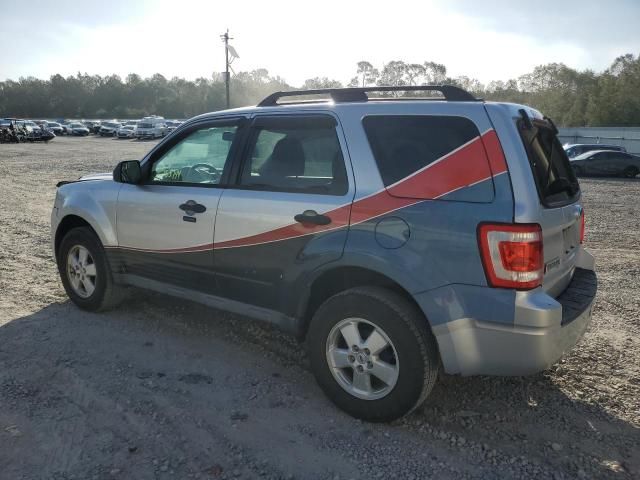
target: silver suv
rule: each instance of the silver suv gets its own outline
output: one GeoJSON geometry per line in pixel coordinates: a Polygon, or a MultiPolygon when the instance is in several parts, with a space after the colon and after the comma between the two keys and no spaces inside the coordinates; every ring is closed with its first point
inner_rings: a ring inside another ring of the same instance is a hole
{"type": "Polygon", "coordinates": [[[403,416],[421,404],[433,387],[438,371],[464,375],[522,375],[546,369],[578,341],[589,324],[596,288],[593,257],[583,248],[584,218],[579,185],[551,121],[526,106],[484,102],[454,86],[336,89],[275,93],[257,106],[202,115],[185,122],[140,161],[121,162],[111,174],[95,175],[59,184],[52,215],[52,245],[66,292],[77,306],[94,312],[115,305],[129,286],[145,288],[267,321],[306,340],[312,370],[324,391],[341,408],[359,418],[382,422],[403,416]],[[398,91],[438,91],[438,98],[396,97],[398,91]],[[372,90],[383,93],[381,98],[370,98],[372,90]]]}

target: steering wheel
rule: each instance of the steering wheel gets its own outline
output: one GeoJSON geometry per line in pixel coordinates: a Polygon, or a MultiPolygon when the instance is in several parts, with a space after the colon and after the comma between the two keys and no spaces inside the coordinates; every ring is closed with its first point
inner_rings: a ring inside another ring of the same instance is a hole
{"type": "Polygon", "coordinates": [[[222,173],[217,168],[209,164],[203,163],[199,163],[189,167],[188,171],[186,172],[186,176],[189,181],[200,182],[207,182],[212,183],[220,179],[222,173]]]}

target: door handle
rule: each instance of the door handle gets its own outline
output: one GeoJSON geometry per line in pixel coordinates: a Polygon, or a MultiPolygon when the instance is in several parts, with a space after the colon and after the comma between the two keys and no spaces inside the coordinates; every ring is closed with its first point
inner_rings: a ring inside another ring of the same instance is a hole
{"type": "Polygon", "coordinates": [[[302,213],[294,216],[294,220],[300,223],[306,224],[326,225],[330,224],[332,220],[329,216],[324,215],[320,214],[313,210],[307,210],[302,213]]]}
{"type": "Polygon", "coordinates": [[[179,204],[179,208],[184,211],[189,215],[192,215],[198,213],[202,213],[206,211],[206,207],[203,205],[198,203],[193,200],[188,200],[188,201],[180,205],[179,204]]]}

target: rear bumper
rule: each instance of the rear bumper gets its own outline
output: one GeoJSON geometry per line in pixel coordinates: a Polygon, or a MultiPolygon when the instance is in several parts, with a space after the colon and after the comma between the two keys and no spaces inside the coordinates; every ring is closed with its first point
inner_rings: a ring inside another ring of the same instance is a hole
{"type": "Polygon", "coordinates": [[[513,325],[482,321],[471,318],[458,319],[432,328],[437,339],[445,371],[452,374],[473,375],[524,375],[542,371],[556,362],[579,341],[589,325],[597,288],[597,279],[593,267],[593,257],[582,249],[582,267],[576,268],[572,281],[565,291],[557,298],[552,298],[540,289],[529,292],[516,292],[513,325]]]}

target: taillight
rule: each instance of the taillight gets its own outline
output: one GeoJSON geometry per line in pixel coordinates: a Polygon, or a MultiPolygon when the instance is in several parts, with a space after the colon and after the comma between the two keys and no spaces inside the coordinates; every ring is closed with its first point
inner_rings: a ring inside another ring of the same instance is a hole
{"type": "Polygon", "coordinates": [[[521,289],[532,289],[542,284],[544,272],[542,232],[539,224],[480,224],[478,228],[478,238],[482,260],[486,276],[489,284],[494,287],[521,289]]]}
{"type": "Polygon", "coordinates": [[[581,213],[581,217],[580,236],[580,244],[584,244],[585,232],[585,215],[584,208],[582,208],[581,213]]]}

